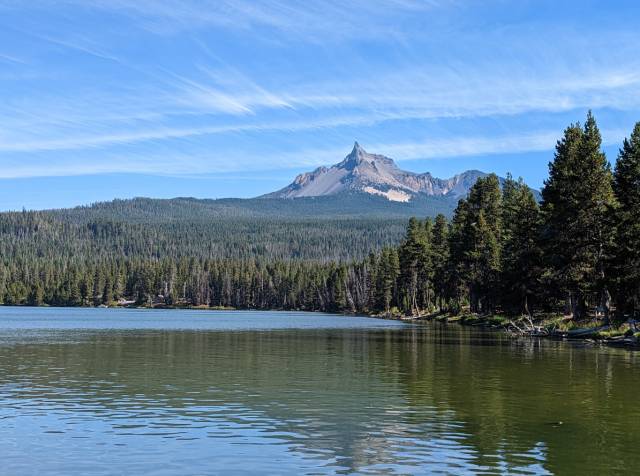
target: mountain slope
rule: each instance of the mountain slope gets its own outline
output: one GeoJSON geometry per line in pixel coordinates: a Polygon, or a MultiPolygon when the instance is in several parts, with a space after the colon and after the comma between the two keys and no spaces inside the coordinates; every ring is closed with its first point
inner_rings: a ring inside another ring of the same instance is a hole
{"type": "Polygon", "coordinates": [[[294,200],[277,198],[268,200],[260,198],[248,199],[229,198],[225,199],[205,199],[185,198],[163,199],[139,198],[96,203],[89,206],[54,210],[43,212],[71,222],[83,222],[87,220],[110,220],[141,224],[150,223],[207,222],[224,219],[285,219],[290,220],[320,218],[324,219],[373,218],[408,218],[412,216],[433,217],[440,213],[451,217],[457,201],[450,197],[438,197],[420,196],[408,203],[390,201],[383,197],[364,193],[344,192],[336,195],[298,198],[294,200]]]}
{"type": "Polygon", "coordinates": [[[278,191],[262,196],[262,198],[293,198],[327,196],[348,192],[356,192],[385,197],[388,201],[409,202],[420,196],[460,198],[466,196],[470,188],[478,179],[489,174],[475,170],[467,171],[447,179],[441,179],[434,177],[429,173],[418,174],[400,169],[391,158],[381,155],[368,153],[356,142],[351,152],[339,163],[330,167],[321,167],[311,172],[299,174],[290,185],[278,191]]]}
{"type": "Polygon", "coordinates": [[[114,256],[136,260],[152,260],[193,258],[204,259],[346,261],[363,258],[370,252],[398,244],[404,234],[408,218],[412,216],[427,217],[442,213],[450,216],[455,206],[454,200],[446,197],[422,197],[409,203],[393,202],[376,195],[346,192],[337,195],[292,199],[222,199],[214,200],[187,198],[163,199],[139,198],[98,203],[77,208],[26,212],[0,212],[0,257],[39,257],[45,261],[51,262],[83,256],[91,260],[107,260],[114,256]]]}

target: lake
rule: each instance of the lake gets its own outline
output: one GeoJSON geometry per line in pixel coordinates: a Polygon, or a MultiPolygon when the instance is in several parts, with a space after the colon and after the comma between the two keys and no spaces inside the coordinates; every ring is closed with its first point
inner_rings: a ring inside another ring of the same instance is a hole
{"type": "Polygon", "coordinates": [[[640,353],[545,340],[514,340],[495,332],[449,324],[410,324],[366,318],[309,313],[99,309],[1,308],[0,313],[0,430],[2,475],[148,474],[169,475],[224,474],[578,474],[636,474],[640,472],[640,353]]]}

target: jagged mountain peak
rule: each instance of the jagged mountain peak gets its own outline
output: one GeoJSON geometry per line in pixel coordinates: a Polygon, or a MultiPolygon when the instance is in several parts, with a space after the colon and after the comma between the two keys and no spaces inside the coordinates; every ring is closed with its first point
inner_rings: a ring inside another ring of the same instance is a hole
{"type": "Polygon", "coordinates": [[[435,178],[429,173],[418,174],[400,169],[391,158],[382,155],[369,153],[356,141],[350,153],[340,162],[330,167],[320,167],[313,171],[298,175],[290,185],[280,190],[264,196],[262,198],[290,198],[334,195],[345,192],[356,192],[382,196],[392,201],[407,202],[420,195],[460,197],[465,196],[477,179],[488,174],[475,170],[464,172],[448,179],[435,178]]]}
{"type": "Polygon", "coordinates": [[[375,166],[382,164],[386,166],[391,166],[395,167],[395,164],[393,160],[382,155],[369,153],[355,140],[352,150],[337,166],[352,169],[364,164],[368,164],[375,166]]]}

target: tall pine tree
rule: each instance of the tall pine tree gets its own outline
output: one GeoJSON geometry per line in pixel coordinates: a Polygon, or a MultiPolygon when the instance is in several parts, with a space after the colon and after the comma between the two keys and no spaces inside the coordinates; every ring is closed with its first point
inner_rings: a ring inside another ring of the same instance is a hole
{"type": "Polygon", "coordinates": [[[617,230],[615,244],[616,257],[614,261],[614,268],[617,279],[616,303],[621,314],[628,313],[635,316],[640,310],[640,121],[635,126],[630,138],[625,139],[616,163],[614,178],[614,189],[619,205],[615,215],[617,230]]]}
{"type": "Polygon", "coordinates": [[[446,306],[445,300],[447,276],[447,262],[449,258],[449,248],[448,244],[449,230],[449,225],[445,216],[440,213],[435,220],[433,228],[431,246],[431,262],[433,269],[433,276],[435,296],[437,301],[436,305],[438,310],[442,311],[446,306]]]}
{"type": "Polygon", "coordinates": [[[428,265],[428,244],[426,236],[426,230],[422,223],[416,218],[411,218],[407,229],[407,233],[405,239],[399,248],[400,276],[400,287],[402,310],[409,315],[418,315],[420,310],[420,295],[422,286],[428,265]]]}
{"type": "Polygon", "coordinates": [[[502,291],[501,300],[507,311],[529,315],[532,313],[531,302],[537,291],[542,271],[542,253],[538,241],[540,221],[540,212],[538,204],[531,190],[521,180],[515,182],[509,174],[503,186],[503,205],[502,212],[503,234],[501,275],[502,291]]]}
{"type": "Polygon", "coordinates": [[[464,261],[468,286],[471,312],[492,313],[498,300],[502,226],[501,207],[501,193],[499,179],[493,174],[484,178],[480,178],[471,189],[468,200],[469,210],[466,218],[465,229],[468,235],[467,248],[464,253],[464,261]]]}
{"type": "Polygon", "coordinates": [[[570,125],[565,131],[564,137],[557,143],[554,161],[549,164],[549,177],[543,190],[543,210],[545,221],[542,235],[546,253],[548,270],[551,281],[567,297],[567,307],[574,318],[579,319],[585,316],[589,305],[600,305],[603,312],[608,315],[608,291],[606,287],[605,264],[607,260],[606,251],[611,243],[613,231],[607,219],[615,202],[612,186],[612,176],[610,167],[601,148],[601,137],[593,116],[590,111],[583,129],[577,124],[570,125]]]}

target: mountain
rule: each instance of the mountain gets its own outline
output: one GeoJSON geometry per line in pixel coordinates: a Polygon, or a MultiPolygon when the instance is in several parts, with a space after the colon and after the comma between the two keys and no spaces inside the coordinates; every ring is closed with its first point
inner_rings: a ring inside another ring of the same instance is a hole
{"type": "Polygon", "coordinates": [[[105,202],[67,209],[0,213],[0,256],[38,256],[53,260],[60,256],[91,256],[98,260],[116,255],[136,259],[186,258],[217,259],[284,259],[325,261],[347,261],[364,258],[370,251],[397,245],[403,238],[408,217],[435,217],[439,212],[451,218],[458,201],[484,173],[471,170],[446,180],[400,170],[388,157],[367,153],[356,143],[351,153],[339,164],[298,176],[290,186],[266,196],[248,199],[231,198],[219,199],[176,198],[170,199],[138,198],[105,202]]]}
{"type": "Polygon", "coordinates": [[[15,236],[4,241],[10,248],[14,240],[22,240],[23,220],[33,220],[33,246],[35,255],[42,234],[52,233],[52,240],[61,240],[59,245],[74,249],[112,249],[126,245],[123,253],[133,256],[149,254],[162,256],[165,249],[173,249],[177,256],[184,253],[241,258],[256,256],[283,258],[292,257],[303,259],[350,259],[374,249],[397,244],[403,235],[408,217],[433,217],[441,213],[451,218],[460,197],[465,196],[478,178],[488,174],[477,171],[468,171],[447,179],[438,179],[427,173],[418,174],[401,170],[389,157],[368,153],[356,143],[350,154],[333,167],[321,167],[313,172],[299,175],[292,184],[279,191],[256,198],[197,199],[193,198],[156,199],[146,198],[116,200],[68,209],[48,210],[31,213],[0,213],[0,243],[3,242],[3,229],[10,229],[18,224],[15,236]]]}
{"type": "Polygon", "coordinates": [[[470,189],[478,178],[489,175],[480,171],[472,170],[464,172],[448,179],[435,178],[429,173],[418,174],[400,169],[391,158],[381,155],[368,153],[356,141],[353,149],[341,162],[330,167],[320,167],[313,171],[298,175],[290,185],[278,191],[263,196],[260,198],[294,198],[328,196],[350,192],[355,192],[380,196],[395,202],[409,202],[420,197],[446,197],[456,200],[467,195],[470,189]]]}

